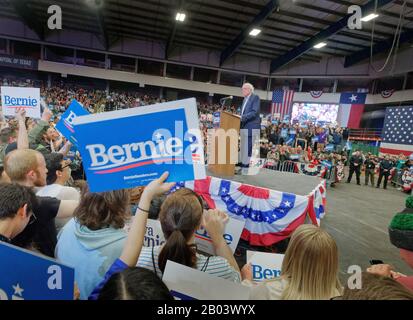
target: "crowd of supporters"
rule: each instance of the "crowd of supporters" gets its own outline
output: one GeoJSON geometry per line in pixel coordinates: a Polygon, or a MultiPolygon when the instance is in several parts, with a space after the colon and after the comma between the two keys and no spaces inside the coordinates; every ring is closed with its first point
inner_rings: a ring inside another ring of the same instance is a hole
{"type": "MultiPolygon", "coordinates": [[[[242,284],[251,290],[251,299],[275,300],[334,299],[400,299],[413,300],[413,276],[400,274],[389,265],[382,264],[371,267],[362,274],[363,287],[352,290],[339,280],[339,252],[334,238],[322,228],[311,225],[302,225],[293,232],[286,250],[280,277],[261,283],[253,282],[251,265],[239,265],[223,236],[227,213],[217,210],[205,209],[204,200],[191,190],[185,189],[166,195],[173,185],[165,182],[168,172],[143,189],[123,190],[100,193],[91,193],[81,175],[75,177],[71,169],[78,170],[68,158],[71,144],[60,137],[54,128],[53,112],[45,107],[40,121],[26,120],[24,110],[18,110],[15,119],[2,121],[0,137],[0,240],[56,259],[75,268],[77,299],[105,300],[126,299],[174,299],[161,279],[168,259],[226,280],[242,284]],[[160,221],[166,241],[162,246],[142,247],[149,214],[160,221]],[[193,235],[203,225],[212,239],[215,255],[207,256],[197,251],[193,235]]],[[[263,131],[261,149],[264,158],[280,161],[300,161],[317,164],[327,161],[346,161],[345,146],[348,136],[346,129],[329,127],[325,128],[308,123],[304,126],[273,123],[263,131]]],[[[120,93],[106,94],[100,91],[55,86],[41,89],[44,101],[56,111],[63,112],[73,97],[93,111],[112,103],[119,108],[149,104],[160,99],[120,93]]],[[[391,241],[400,251],[401,257],[413,268],[412,223],[413,198],[407,198],[405,212],[397,214],[390,224],[389,231],[391,241]]],[[[395,164],[387,157],[378,163],[374,157],[350,154],[350,165],[357,163],[369,170],[374,163],[384,175],[395,167],[402,170],[412,170],[412,160],[398,158],[395,164]]],[[[209,115],[220,106],[200,105],[201,119],[205,130],[213,121],[209,115]]]]}

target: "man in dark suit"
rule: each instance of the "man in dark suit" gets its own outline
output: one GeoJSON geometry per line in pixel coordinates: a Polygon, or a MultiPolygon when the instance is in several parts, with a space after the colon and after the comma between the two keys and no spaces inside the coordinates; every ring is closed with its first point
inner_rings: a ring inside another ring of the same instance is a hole
{"type": "Polygon", "coordinates": [[[390,174],[391,169],[395,166],[394,165],[390,159],[389,155],[386,155],[383,161],[380,162],[379,178],[378,181],[376,188],[380,188],[381,182],[384,176],[384,189],[387,189],[387,184],[390,174]]]}
{"type": "Polygon", "coordinates": [[[361,185],[360,182],[361,167],[363,163],[363,159],[362,159],[360,151],[357,151],[351,156],[350,161],[350,170],[348,178],[347,183],[350,183],[352,179],[353,173],[357,173],[356,174],[357,185],[361,185]]]}
{"type": "Polygon", "coordinates": [[[242,94],[244,97],[243,103],[241,107],[241,134],[241,168],[249,168],[250,159],[253,153],[253,147],[255,143],[259,140],[260,134],[261,125],[260,110],[260,98],[254,94],[254,87],[249,83],[245,83],[242,87],[242,94]]]}

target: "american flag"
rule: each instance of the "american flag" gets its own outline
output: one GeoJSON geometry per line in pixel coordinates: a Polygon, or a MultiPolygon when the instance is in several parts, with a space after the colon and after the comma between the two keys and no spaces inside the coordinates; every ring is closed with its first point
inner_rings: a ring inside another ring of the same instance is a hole
{"type": "Polygon", "coordinates": [[[290,115],[291,113],[291,106],[293,101],[294,95],[294,91],[292,90],[277,90],[273,92],[272,105],[272,115],[277,114],[281,115],[280,116],[280,120],[284,119],[284,115],[290,115]]]}
{"type": "Polygon", "coordinates": [[[413,153],[413,106],[407,106],[405,107],[390,107],[386,109],[386,112],[382,137],[382,141],[380,149],[380,153],[391,154],[398,154],[402,153],[406,155],[409,155],[413,153]]]}

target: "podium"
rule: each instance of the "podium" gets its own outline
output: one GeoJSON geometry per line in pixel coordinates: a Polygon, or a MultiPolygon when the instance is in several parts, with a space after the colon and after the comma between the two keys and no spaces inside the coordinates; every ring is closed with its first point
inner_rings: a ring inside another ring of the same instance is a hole
{"type": "Polygon", "coordinates": [[[214,174],[220,176],[233,176],[235,172],[235,164],[238,163],[238,150],[240,130],[241,117],[225,111],[214,113],[214,129],[210,131],[208,138],[208,170],[214,174]]]}

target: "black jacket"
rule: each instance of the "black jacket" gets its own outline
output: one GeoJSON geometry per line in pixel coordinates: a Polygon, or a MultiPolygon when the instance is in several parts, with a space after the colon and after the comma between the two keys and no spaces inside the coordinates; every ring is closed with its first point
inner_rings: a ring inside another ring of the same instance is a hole
{"type": "Polygon", "coordinates": [[[384,172],[384,170],[386,170],[388,171],[384,173],[389,173],[390,171],[393,167],[393,163],[391,161],[387,160],[383,160],[380,164],[380,171],[384,172]]]}
{"type": "Polygon", "coordinates": [[[350,162],[350,168],[360,168],[363,163],[362,157],[361,156],[357,156],[353,155],[352,157],[351,155],[350,162]]]}

